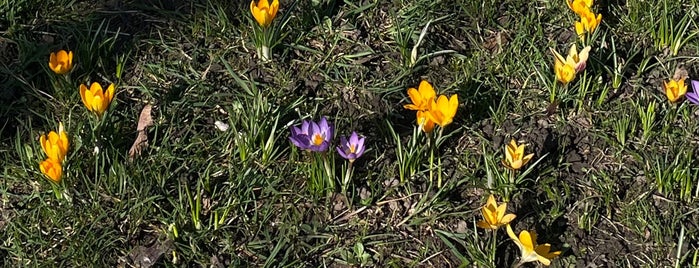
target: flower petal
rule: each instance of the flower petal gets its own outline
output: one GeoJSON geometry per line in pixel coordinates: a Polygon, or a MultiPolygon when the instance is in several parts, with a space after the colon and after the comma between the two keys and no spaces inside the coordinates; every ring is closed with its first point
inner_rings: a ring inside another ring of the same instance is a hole
{"type": "Polygon", "coordinates": [[[565,58],[561,55],[555,50],[552,48],[550,48],[550,51],[553,53],[555,62],[559,62],[561,63],[565,62],[565,58]]]}
{"type": "Polygon", "coordinates": [[[507,214],[500,220],[500,224],[508,224],[513,220],[517,217],[516,216],[515,214],[507,214]]]}
{"type": "Polygon", "coordinates": [[[49,143],[48,145],[46,135],[41,135],[40,140],[40,144],[44,152],[47,153],[48,149],[47,146],[49,146],[49,143]]]}
{"type": "Polygon", "coordinates": [[[419,85],[419,92],[421,96],[424,100],[428,100],[430,101],[434,99],[436,95],[436,93],[433,87],[428,81],[424,80],[423,79],[419,85]]]}
{"type": "Polygon", "coordinates": [[[341,148],[343,147],[338,146],[336,149],[339,155],[344,158],[349,160],[350,158],[346,153],[346,151],[345,153],[346,148],[341,148]]]}
{"type": "Polygon", "coordinates": [[[309,135],[310,133],[311,121],[307,120],[304,120],[302,123],[300,134],[309,135]]]}
{"type": "Polygon", "coordinates": [[[488,198],[487,202],[486,203],[486,207],[495,207],[497,206],[496,201],[494,195],[491,194],[488,198]]]}
{"type": "Polygon", "coordinates": [[[551,263],[552,262],[548,259],[542,256],[537,254],[536,256],[538,261],[542,263],[545,266],[549,266],[551,263]]]}
{"type": "Polygon", "coordinates": [[[106,106],[109,106],[113,99],[115,92],[115,86],[112,82],[108,87],[104,94],[105,98],[106,106]]]}
{"type": "Polygon", "coordinates": [[[477,224],[478,227],[485,229],[495,229],[490,224],[485,221],[478,221],[477,224]]]}
{"type": "Polygon", "coordinates": [[[329,128],[328,123],[326,117],[321,117],[320,121],[318,123],[319,130],[324,132],[329,128]]]}
{"type": "Polygon", "coordinates": [[[530,251],[534,251],[534,242],[532,238],[532,236],[530,232],[526,230],[524,230],[520,232],[519,236],[519,240],[525,250],[530,251]]]}
{"type": "Polygon", "coordinates": [[[67,62],[68,58],[68,54],[65,50],[61,50],[57,53],[56,57],[58,62],[63,63],[67,62]]]}
{"type": "Polygon", "coordinates": [[[532,153],[533,154],[529,154],[523,157],[522,162],[522,166],[525,165],[533,158],[534,154],[532,153]]]}
{"type": "Polygon", "coordinates": [[[93,99],[92,106],[93,112],[94,112],[101,116],[105,110],[106,108],[102,105],[104,105],[103,98],[102,96],[94,96],[93,99]]]}
{"type": "Polygon", "coordinates": [[[685,97],[692,103],[696,105],[699,105],[699,95],[698,95],[694,92],[689,92],[685,94],[685,97]]]}
{"type": "Polygon", "coordinates": [[[364,154],[365,148],[364,143],[365,139],[364,137],[361,137],[356,144],[355,152],[358,158],[359,157],[364,154]]]}
{"type": "Polygon", "coordinates": [[[414,110],[418,110],[422,100],[422,98],[418,90],[414,88],[409,88],[407,92],[408,95],[412,103],[404,106],[407,109],[414,110]]]}
{"type": "Polygon", "coordinates": [[[507,208],[507,203],[503,203],[499,205],[496,210],[497,216],[497,222],[500,223],[500,222],[504,216],[507,208]]]}
{"type": "Polygon", "coordinates": [[[100,84],[96,82],[93,82],[90,86],[90,92],[95,96],[100,96],[100,97],[104,96],[104,93],[102,88],[100,84]]]}
{"type": "Polygon", "coordinates": [[[90,105],[88,103],[86,96],[86,92],[88,91],[87,87],[83,84],[81,84],[79,88],[80,92],[80,95],[83,103],[86,107],[90,107],[90,105]]]}
{"type": "Polygon", "coordinates": [[[518,237],[517,237],[512,229],[510,224],[507,224],[506,227],[506,231],[511,240],[517,244],[521,251],[524,251],[523,245],[522,244],[518,237]]]}
{"type": "Polygon", "coordinates": [[[575,30],[577,35],[580,36],[584,36],[585,32],[584,26],[582,22],[580,21],[576,21],[575,24],[575,30]]]}
{"type": "Polygon", "coordinates": [[[274,0],[271,4],[269,10],[269,12],[271,19],[275,18],[278,11],[279,6],[279,2],[278,0],[274,0]]]}
{"type": "Polygon", "coordinates": [[[507,146],[506,144],[505,156],[506,162],[511,165],[514,160],[516,154],[516,150],[517,146],[515,141],[513,138],[510,143],[507,146]]]}
{"type": "Polygon", "coordinates": [[[85,101],[84,103],[87,109],[92,112],[96,112],[93,107],[94,100],[95,96],[93,95],[92,91],[88,90],[85,90],[84,93],[84,97],[85,101]]]}
{"type": "Polygon", "coordinates": [[[524,154],[525,145],[523,144],[519,144],[521,145],[517,146],[516,153],[516,158],[521,160],[524,154]]]}
{"type": "Polygon", "coordinates": [[[259,0],[257,6],[260,9],[269,9],[269,1],[267,0],[259,0]]]}
{"type": "Polygon", "coordinates": [[[487,222],[492,225],[493,224],[497,222],[497,218],[496,217],[495,212],[492,206],[488,205],[481,207],[481,212],[484,220],[487,222]]]}
{"type": "Polygon", "coordinates": [[[449,111],[448,115],[452,120],[455,115],[458,108],[459,103],[458,100],[458,95],[455,94],[451,96],[449,100],[449,111]]]}
{"type": "Polygon", "coordinates": [[[682,96],[686,94],[687,90],[687,86],[684,81],[685,81],[684,77],[677,82],[678,88],[678,96],[682,96]]]}

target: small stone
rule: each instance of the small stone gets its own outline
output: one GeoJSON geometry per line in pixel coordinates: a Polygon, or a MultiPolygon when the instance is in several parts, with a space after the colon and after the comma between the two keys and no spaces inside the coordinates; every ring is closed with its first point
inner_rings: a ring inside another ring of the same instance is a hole
{"type": "Polygon", "coordinates": [[[221,131],[224,132],[228,130],[229,129],[229,125],[221,121],[218,120],[214,122],[216,128],[221,131]]]}

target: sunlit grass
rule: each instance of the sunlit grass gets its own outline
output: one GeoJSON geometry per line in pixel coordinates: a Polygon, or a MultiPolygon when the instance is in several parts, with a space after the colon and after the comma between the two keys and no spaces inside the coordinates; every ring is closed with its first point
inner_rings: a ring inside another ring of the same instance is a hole
{"type": "Polygon", "coordinates": [[[161,266],[262,267],[362,266],[367,267],[509,267],[520,260],[518,247],[502,229],[494,235],[476,227],[486,198],[494,193],[516,217],[511,224],[516,233],[535,230],[541,235],[536,243],[550,243],[553,251],[562,251],[550,266],[692,267],[697,265],[698,173],[696,162],[699,126],[695,119],[699,108],[681,97],[670,103],[663,84],[671,79],[699,79],[698,2],[594,1],[593,11],[603,14],[602,23],[581,42],[573,25],[579,18],[564,2],[498,1],[281,1],[266,44],[250,11],[250,3],[219,1],[20,1],[0,3],[0,217],[0,257],[4,266],[150,266],[149,259],[161,266]],[[312,165],[312,156],[289,141],[290,127],[325,116],[336,126],[327,154],[336,154],[339,138],[355,131],[365,138],[366,152],[352,163],[351,176],[344,185],[346,160],[340,156],[328,157],[330,169],[312,165]],[[405,91],[425,80],[431,82],[439,95],[458,96],[457,115],[430,138],[417,127],[415,112],[402,107],[411,102],[405,91]],[[61,121],[71,140],[60,183],[52,183],[39,171],[39,163],[46,159],[38,137],[56,129],[61,121]],[[591,46],[587,63],[565,87],[555,78],[553,48],[566,57],[571,44],[591,46]],[[81,101],[79,84],[115,84],[115,99],[98,118],[81,101]],[[128,151],[135,139],[141,108],[152,104],[153,125],[147,128],[148,146],[132,160],[128,151]],[[62,49],[74,51],[74,66],[67,75],[56,75],[49,67],[49,54],[62,49]],[[513,139],[526,146],[523,156],[534,154],[519,170],[507,170],[505,146],[513,139]],[[314,193],[313,171],[336,182],[314,193]]]}

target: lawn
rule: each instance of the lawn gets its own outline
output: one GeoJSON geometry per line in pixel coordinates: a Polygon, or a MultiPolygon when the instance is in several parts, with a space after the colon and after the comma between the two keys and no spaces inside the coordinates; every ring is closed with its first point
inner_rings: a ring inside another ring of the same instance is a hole
{"type": "Polygon", "coordinates": [[[76,1],[72,0],[0,0],[0,262],[6,267],[541,267],[699,267],[699,95],[699,46],[699,2],[695,0],[530,1],[518,0],[282,0],[268,8],[243,1],[199,0],[76,1]]]}

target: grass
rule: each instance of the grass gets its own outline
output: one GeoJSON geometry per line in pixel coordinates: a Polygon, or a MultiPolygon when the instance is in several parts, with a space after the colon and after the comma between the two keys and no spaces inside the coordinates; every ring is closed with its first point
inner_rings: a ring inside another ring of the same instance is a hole
{"type": "Polygon", "coordinates": [[[272,61],[258,61],[249,4],[212,0],[190,1],[17,1],[0,1],[0,200],[0,256],[3,266],[141,266],[281,267],[358,266],[383,267],[509,267],[519,259],[518,247],[501,231],[493,233],[475,227],[489,193],[508,201],[508,212],[518,215],[511,225],[516,230],[537,230],[539,241],[563,252],[550,266],[695,267],[699,255],[697,139],[697,107],[685,100],[670,104],[661,88],[680,68],[692,79],[699,79],[698,1],[596,1],[594,9],[603,15],[602,25],[587,41],[592,47],[586,70],[564,88],[559,82],[554,103],[549,100],[555,81],[550,47],[564,53],[577,40],[573,24],[577,17],[563,1],[390,1],[283,1],[274,25],[280,42],[272,47],[272,61]],[[317,120],[325,115],[335,126],[337,140],[355,130],[367,138],[367,152],[353,164],[353,179],[346,193],[338,191],[346,162],[331,151],[337,187],[334,191],[314,191],[312,156],[289,143],[289,127],[305,119],[317,120]],[[458,95],[460,104],[454,122],[445,128],[431,159],[426,135],[415,129],[415,113],[402,107],[411,101],[405,91],[427,79],[439,94],[458,95]],[[53,185],[37,168],[44,157],[38,137],[57,128],[62,121],[72,141],[61,183],[53,185]],[[103,120],[98,120],[81,104],[78,84],[117,84],[117,96],[103,120]],[[502,165],[503,149],[512,138],[524,143],[534,158],[513,180],[502,165]],[[128,151],[136,137],[139,113],[146,104],[153,105],[153,125],[147,131],[149,143],[140,156],[130,161],[128,151]],[[62,48],[74,51],[76,64],[67,81],[47,67],[49,54],[62,48]]]}

